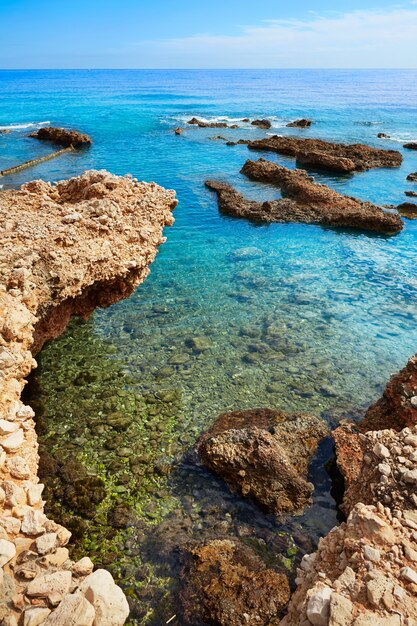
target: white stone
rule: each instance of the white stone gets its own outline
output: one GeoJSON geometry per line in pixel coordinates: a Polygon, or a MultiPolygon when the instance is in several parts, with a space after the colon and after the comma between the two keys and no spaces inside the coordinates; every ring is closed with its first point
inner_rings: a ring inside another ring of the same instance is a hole
{"type": "Polygon", "coordinates": [[[391,468],[389,464],[385,463],[380,463],[378,466],[378,471],[384,476],[388,477],[391,473],[391,468]]]}
{"type": "Polygon", "coordinates": [[[24,441],[24,435],[23,430],[19,428],[19,429],[0,442],[0,445],[8,452],[13,452],[21,447],[24,441]]]}
{"type": "Polygon", "coordinates": [[[16,415],[19,419],[24,420],[26,420],[34,417],[35,414],[33,410],[30,406],[22,405],[18,410],[16,415]]]}
{"type": "Polygon", "coordinates": [[[10,480],[7,480],[2,482],[2,487],[5,493],[5,502],[7,507],[13,507],[25,503],[26,498],[24,490],[18,485],[14,482],[10,480]]]}
{"type": "Polygon", "coordinates": [[[405,483],[412,484],[417,484],[417,469],[413,469],[415,470],[409,470],[405,472],[404,473],[402,477],[402,478],[405,483]]]}
{"type": "Polygon", "coordinates": [[[51,594],[57,594],[64,596],[69,593],[71,584],[72,576],[70,571],[61,571],[63,570],[48,574],[38,576],[29,583],[25,594],[32,597],[47,597],[51,594]]]}
{"type": "Polygon", "coordinates": [[[13,542],[9,541],[5,539],[0,539],[0,567],[3,567],[7,563],[15,556],[16,552],[16,548],[13,542]]]}
{"type": "Polygon", "coordinates": [[[39,484],[33,485],[28,488],[27,494],[27,498],[28,504],[32,506],[37,504],[40,502],[42,493],[44,488],[44,484],[40,483],[39,484]]]}
{"type": "Polygon", "coordinates": [[[4,419],[0,419],[0,435],[3,436],[9,435],[16,431],[19,427],[19,425],[13,422],[4,419]]]}
{"type": "Polygon", "coordinates": [[[95,610],[91,603],[80,593],[73,594],[69,594],[65,596],[56,610],[52,613],[49,616],[42,626],[92,626],[93,622],[96,626],[98,623],[95,619],[95,610]]]}
{"type": "Polygon", "coordinates": [[[374,548],[368,545],[366,545],[363,551],[365,559],[369,561],[376,562],[380,561],[381,556],[380,551],[380,550],[374,548]]]}
{"type": "Polygon", "coordinates": [[[57,537],[57,533],[45,533],[36,539],[36,550],[40,555],[44,555],[50,552],[52,552],[56,545],[57,537]]]}
{"type": "Polygon", "coordinates": [[[23,533],[32,536],[39,535],[44,532],[44,524],[46,520],[46,516],[41,511],[37,510],[29,509],[24,516],[22,523],[21,529],[23,533]]]}
{"type": "Polygon", "coordinates": [[[94,626],[122,626],[125,622],[129,613],[129,606],[121,588],[116,585],[111,575],[107,570],[99,569],[87,576],[80,586],[79,591],[84,594],[87,600],[94,606],[96,614],[94,626]]]}
{"type": "Polygon", "coordinates": [[[30,477],[30,470],[28,465],[26,461],[23,457],[19,456],[14,456],[6,461],[6,465],[11,475],[15,478],[22,479],[20,480],[26,479],[30,477]]]}
{"type": "Polygon", "coordinates": [[[44,623],[45,619],[48,617],[51,612],[50,609],[42,607],[37,607],[33,608],[30,608],[25,611],[24,616],[23,626],[38,626],[44,623]]]}
{"type": "Polygon", "coordinates": [[[379,458],[381,459],[390,457],[390,453],[387,447],[382,444],[383,443],[377,442],[379,443],[376,443],[373,449],[374,454],[379,458]]]}
{"type": "Polygon", "coordinates": [[[307,617],[313,626],[327,626],[329,620],[330,604],[330,600],[333,590],[326,586],[317,590],[309,599],[307,607],[307,617]]]}
{"type": "Polygon", "coordinates": [[[405,436],[404,443],[405,445],[409,445],[415,448],[417,448],[417,435],[410,435],[412,434],[405,436]]]}
{"type": "Polygon", "coordinates": [[[415,408],[417,408],[417,396],[412,396],[414,397],[411,397],[410,401],[411,405],[415,408]]]}
{"type": "Polygon", "coordinates": [[[411,568],[409,567],[405,567],[401,569],[400,573],[402,578],[407,581],[412,583],[417,584],[417,572],[411,568]]]}
{"type": "Polygon", "coordinates": [[[73,573],[77,576],[85,576],[89,575],[93,571],[94,565],[90,558],[86,556],[82,558],[73,565],[71,569],[73,573]]]}

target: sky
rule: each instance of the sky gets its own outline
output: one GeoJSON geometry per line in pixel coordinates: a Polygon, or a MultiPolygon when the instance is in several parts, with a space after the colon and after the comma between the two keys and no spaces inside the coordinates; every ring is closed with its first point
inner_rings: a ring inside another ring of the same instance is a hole
{"type": "Polygon", "coordinates": [[[417,0],[407,0],[396,4],[382,0],[357,0],[341,2],[337,0],[318,0],[314,2],[291,0],[212,0],[203,2],[188,0],[0,0],[0,69],[91,68],[376,68],[417,68],[417,0]]]}

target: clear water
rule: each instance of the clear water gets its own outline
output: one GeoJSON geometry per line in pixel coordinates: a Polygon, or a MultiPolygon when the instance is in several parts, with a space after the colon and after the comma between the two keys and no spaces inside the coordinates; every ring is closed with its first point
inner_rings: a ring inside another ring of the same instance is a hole
{"type": "MultiPolygon", "coordinates": [[[[203,185],[207,177],[222,177],[251,197],[265,199],[280,196],[273,187],[248,181],[238,173],[246,159],[257,156],[244,146],[228,147],[209,138],[219,134],[231,139],[263,137],[266,133],[244,124],[240,130],[188,128],[180,138],[172,130],[194,115],[212,120],[219,118],[268,117],[274,122],[271,132],[314,137],[400,149],[404,155],[403,167],[393,170],[375,170],[346,177],[318,174],[315,178],[342,192],[385,205],[406,201],[407,174],[417,170],[417,153],[401,149],[404,141],[417,140],[417,71],[51,71],[47,72],[0,72],[0,127],[15,127],[11,134],[0,135],[0,170],[48,152],[49,148],[26,136],[31,129],[16,126],[47,121],[91,133],[93,148],[80,154],[69,154],[1,181],[6,188],[36,177],[53,180],[77,174],[88,168],[106,168],[118,174],[128,173],[176,189],[179,201],[175,222],[146,282],[131,298],[93,316],[89,323],[74,322],[62,337],[44,349],[30,396],[40,415],[40,436],[44,449],[62,458],[76,458],[89,471],[102,477],[105,499],[83,515],[73,511],[76,503],[70,496],[48,507],[73,528],[80,549],[111,568],[130,596],[134,624],[160,624],[177,612],[175,594],[179,562],[174,546],[215,536],[238,536],[251,543],[275,568],[290,568],[337,520],[323,461],[330,456],[330,444],[325,442],[311,472],[316,488],[314,505],[301,518],[277,521],[232,494],[194,462],[191,451],[196,438],[222,411],[262,406],[316,413],[332,423],[345,416],[357,417],[378,397],[391,372],[399,369],[417,346],[416,295],[417,222],[406,220],[404,231],[392,238],[291,224],[261,226],[221,216],[214,197],[203,185]],[[286,122],[306,115],[315,121],[310,130],[285,129],[286,122]],[[121,505],[127,514],[115,529],[109,521],[121,505]],[[114,413],[129,415],[130,423],[122,428],[114,425],[114,413]],[[190,345],[197,338],[205,350],[196,352],[190,345]],[[391,134],[391,140],[378,140],[377,132],[391,134]]],[[[268,158],[293,168],[294,160],[269,154],[268,158]]],[[[56,495],[63,485],[55,478],[47,488],[56,495]]]]}

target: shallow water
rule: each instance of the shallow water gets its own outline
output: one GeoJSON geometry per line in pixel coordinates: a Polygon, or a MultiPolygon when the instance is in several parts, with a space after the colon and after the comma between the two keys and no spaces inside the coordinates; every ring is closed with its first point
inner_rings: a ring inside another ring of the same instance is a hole
{"type": "MultiPolygon", "coordinates": [[[[64,335],[44,349],[29,392],[39,417],[38,427],[43,450],[53,454],[42,461],[48,484],[49,511],[73,528],[78,550],[109,566],[128,592],[132,605],[132,624],[164,624],[178,609],[175,596],[180,559],[175,547],[191,540],[235,535],[250,543],[274,567],[290,572],[303,552],[313,550],[318,538],[336,523],[336,512],[323,462],[331,456],[331,444],[325,441],[310,473],[316,487],[314,503],[302,517],[278,521],[226,490],[222,484],[196,463],[191,451],[198,435],[223,411],[263,406],[316,413],[333,424],[346,415],[357,418],[378,397],[390,373],[400,368],[417,346],[415,261],[417,256],[417,223],[406,220],[404,232],[392,238],[292,224],[261,226],[219,215],[215,197],[202,185],[207,177],[223,177],[252,198],[279,197],[273,186],[250,182],[238,173],[246,159],[257,156],[244,146],[229,147],[208,138],[219,134],[232,139],[263,136],[267,133],[244,124],[240,130],[188,128],[180,138],[172,130],[194,115],[211,120],[224,116],[230,121],[246,117],[271,117],[273,132],[372,144],[401,150],[401,141],[417,139],[417,73],[412,71],[128,72],[1,72],[0,127],[50,120],[52,124],[78,128],[93,135],[94,144],[88,152],[66,155],[1,182],[10,187],[35,177],[57,180],[93,167],[103,167],[120,174],[128,172],[178,190],[176,220],[145,284],[128,300],[95,314],[88,323],[74,321],[64,335]],[[307,131],[284,128],[287,122],[303,116],[313,117],[314,125],[307,131]],[[77,475],[77,491],[64,479],[77,475]],[[377,132],[389,133],[393,140],[378,140],[377,132]]],[[[405,175],[417,169],[417,153],[404,150],[404,165],[396,170],[375,170],[349,177],[315,174],[317,178],[344,193],[383,204],[398,204],[406,199],[404,190],[414,188],[405,175]]],[[[33,127],[0,136],[0,170],[49,151],[47,147],[25,136],[33,127]]],[[[293,168],[294,160],[269,154],[269,158],[293,168]]]]}

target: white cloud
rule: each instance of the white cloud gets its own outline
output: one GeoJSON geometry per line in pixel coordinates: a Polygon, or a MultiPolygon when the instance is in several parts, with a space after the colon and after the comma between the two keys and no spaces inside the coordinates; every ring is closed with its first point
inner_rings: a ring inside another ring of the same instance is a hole
{"type": "MultiPolygon", "coordinates": [[[[241,28],[241,33],[234,36],[220,36],[213,34],[199,34],[189,37],[143,42],[133,47],[136,53],[149,60],[151,66],[157,67],[252,68],[310,67],[315,68],[337,67],[346,68],[362,67],[366,68],[383,67],[417,68],[417,8],[395,6],[383,11],[364,10],[321,16],[309,13],[305,20],[270,20],[258,26],[246,26],[241,28]]],[[[416,4],[417,0],[412,0],[411,4],[416,4]]]]}

